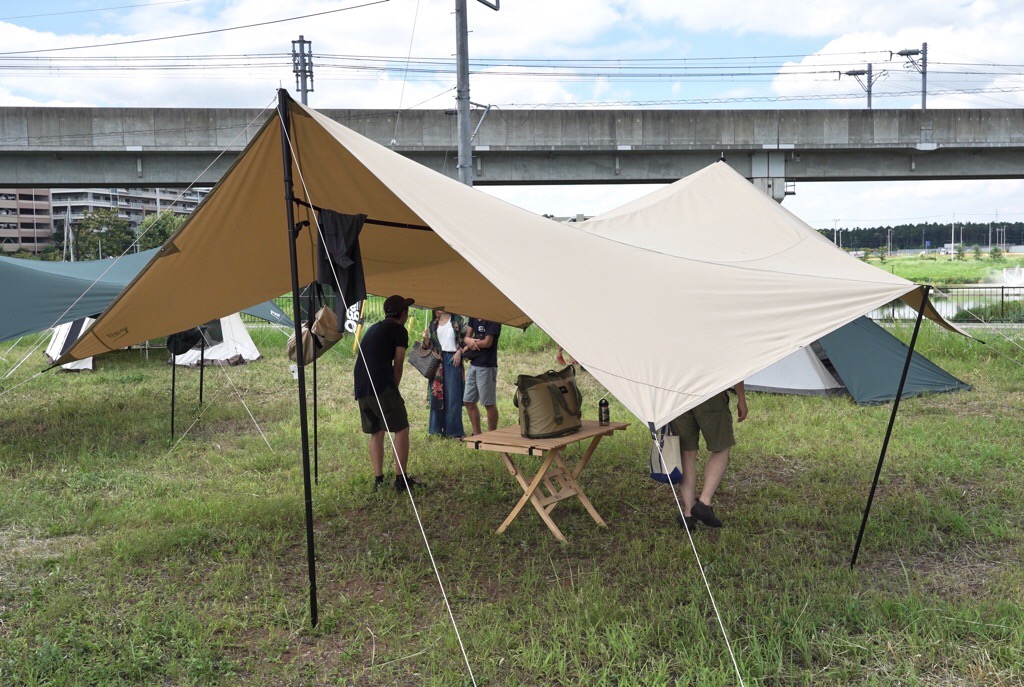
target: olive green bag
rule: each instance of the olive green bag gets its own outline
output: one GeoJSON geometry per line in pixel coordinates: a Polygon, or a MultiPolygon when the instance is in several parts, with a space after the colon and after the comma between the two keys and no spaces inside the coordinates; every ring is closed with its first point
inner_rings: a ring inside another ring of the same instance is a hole
{"type": "Polygon", "coordinates": [[[576,383],[575,368],[571,365],[558,372],[552,370],[536,376],[522,375],[517,376],[514,404],[519,410],[519,423],[522,436],[535,439],[558,437],[574,433],[582,427],[582,395],[576,383]]]}

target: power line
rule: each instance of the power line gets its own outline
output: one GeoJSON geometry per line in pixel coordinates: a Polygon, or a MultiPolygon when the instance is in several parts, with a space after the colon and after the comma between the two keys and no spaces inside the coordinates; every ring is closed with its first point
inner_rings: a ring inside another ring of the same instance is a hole
{"type": "Polygon", "coordinates": [[[2,52],[0,56],[38,54],[104,47],[146,43],[220,33],[283,23],[342,12],[388,2],[390,0],[375,0],[359,5],[281,19],[218,29],[168,36],[78,46],[32,50],[2,52]]]}
{"type": "Polygon", "coordinates": [[[78,10],[70,10],[55,12],[36,14],[21,15],[8,17],[0,17],[0,21],[48,17],[87,13],[101,12],[125,9],[129,9],[162,5],[176,4],[180,4],[193,1],[191,0],[163,0],[144,3],[109,7],[78,10]]]}

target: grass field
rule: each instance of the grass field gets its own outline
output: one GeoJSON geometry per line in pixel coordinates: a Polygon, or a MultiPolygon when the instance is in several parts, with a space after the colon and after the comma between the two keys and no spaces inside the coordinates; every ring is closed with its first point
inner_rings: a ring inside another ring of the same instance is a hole
{"type": "Polygon", "coordinates": [[[988,283],[997,282],[1001,276],[1003,268],[1011,268],[1024,264],[1024,256],[1009,253],[1004,260],[994,261],[984,257],[978,261],[969,251],[964,260],[950,260],[948,256],[930,254],[924,257],[888,257],[882,262],[876,257],[869,258],[870,264],[917,283],[931,283],[943,285],[988,283]]]}
{"type": "MultiPolygon", "coordinates": [[[[311,630],[307,608],[305,546],[295,387],[283,353],[284,336],[272,330],[253,330],[266,359],[242,368],[206,371],[205,409],[187,435],[173,447],[169,440],[170,368],[135,351],[101,357],[96,373],[43,375],[0,398],[0,685],[463,685],[471,684],[408,498],[390,491],[375,494],[351,390],[351,355],[343,342],[319,366],[319,482],[314,491],[321,624],[311,630]],[[267,438],[256,430],[239,393],[267,438]]],[[[698,530],[694,538],[746,685],[1017,685],[1024,682],[1024,465],[1024,366],[1020,340],[979,345],[925,325],[920,350],[974,387],[972,392],[904,400],[856,570],[848,563],[891,408],[854,406],[849,400],[751,395],[751,419],[736,428],[739,443],[715,508],[727,524],[721,531],[698,530]]],[[[402,384],[413,422],[411,472],[430,484],[416,501],[477,681],[480,685],[737,685],[737,678],[669,489],[647,478],[648,438],[645,429],[612,400],[612,419],[633,421],[630,430],[605,440],[582,481],[609,528],[597,528],[579,504],[563,503],[553,514],[569,541],[560,545],[529,509],[500,536],[493,532],[522,493],[496,456],[426,436],[425,381],[408,368],[402,384]]],[[[554,348],[541,332],[504,336],[499,385],[502,421],[513,421],[511,394],[514,375],[554,367],[554,348]]],[[[179,431],[197,416],[197,371],[178,371],[179,431]]],[[[43,366],[38,353],[0,387],[7,391],[43,366]]],[[[603,389],[583,373],[587,415],[593,418],[603,389]]],[[[27,341],[4,354],[4,371],[30,349],[27,341]]]]}

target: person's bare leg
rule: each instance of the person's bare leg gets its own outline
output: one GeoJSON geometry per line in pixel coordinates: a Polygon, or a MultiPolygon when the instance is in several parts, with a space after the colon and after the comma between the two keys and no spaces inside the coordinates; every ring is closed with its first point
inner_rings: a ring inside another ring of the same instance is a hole
{"type": "Polygon", "coordinates": [[[696,498],[696,465],[697,451],[681,451],[683,473],[683,477],[680,486],[681,497],[684,507],[684,516],[691,517],[691,510],[696,498]]]}
{"type": "Polygon", "coordinates": [[[409,438],[409,428],[407,427],[395,433],[394,434],[394,439],[396,455],[396,474],[400,475],[406,472],[408,463],[409,447],[410,443],[409,438]]]}
{"type": "Polygon", "coordinates": [[[383,430],[370,435],[369,444],[369,448],[371,464],[375,477],[381,477],[383,474],[383,445],[385,432],[383,430]]]}
{"type": "Polygon", "coordinates": [[[479,409],[477,403],[466,402],[464,404],[471,423],[473,435],[481,434],[481,419],[479,409]]]}
{"type": "Polygon", "coordinates": [[[487,405],[485,406],[489,431],[495,431],[498,427],[498,409],[497,405],[487,405]]]}
{"type": "Polygon", "coordinates": [[[712,453],[707,462],[705,468],[700,500],[706,505],[710,506],[715,493],[725,474],[728,465],[730,450],[725,448],[725,450],[712,453]]]}

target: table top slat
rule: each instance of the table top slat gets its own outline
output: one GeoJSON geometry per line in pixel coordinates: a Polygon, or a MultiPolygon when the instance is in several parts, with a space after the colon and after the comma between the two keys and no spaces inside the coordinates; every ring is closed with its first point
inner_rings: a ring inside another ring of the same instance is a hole
{"type": "Polygon", "coordinates": [[[607,425],[601,425],[595,420],[584,420],[581,429],[575,433],[560,437],[544,439],[533,439],[522,436],[518,424],[462,439],[472,449],[495,451],[528,455],[542,455],[549,451],[563,448],[572,443],[602,435],[610,435],[614,432],[626,429],[630,425],[622,422],[612,422],[607,425]]]}

